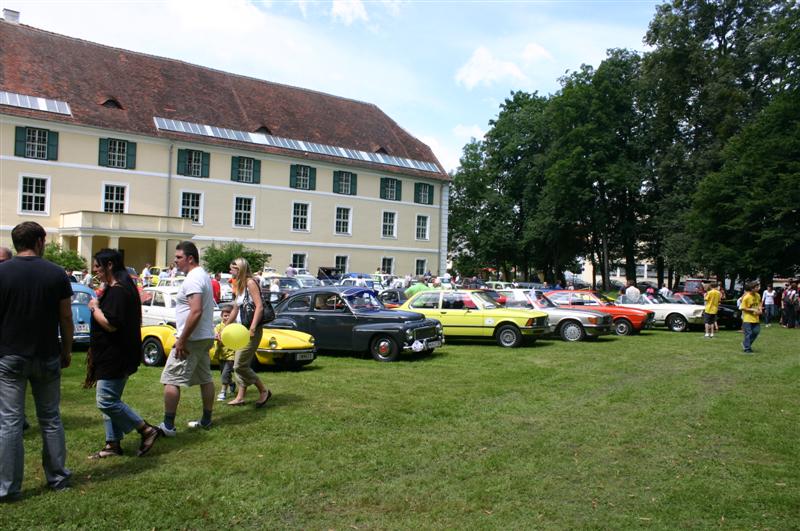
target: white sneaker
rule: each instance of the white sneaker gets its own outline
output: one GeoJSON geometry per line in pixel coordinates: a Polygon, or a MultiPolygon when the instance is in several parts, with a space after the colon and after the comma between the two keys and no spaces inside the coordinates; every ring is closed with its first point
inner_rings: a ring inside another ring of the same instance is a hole
{"type": "Polygon", "coordinates": [[[177,432],[177,428],[170,429],[166,427],[164,423],[162,421],[157,427],[158,430],[161,431],[162,435],[166,437],[175,437],[177,432]]]}
{"type": "Polygon", "coordinates": [[[703,337],[707,338],[712,337],[707,333],[703,335],[705,336],[703,337]]]}
{"type": "Polygon", "coordinates": [[[201,428],[207,430],[213,425],[210,421],[207,425],[204,424],[200,421],[189,421],[188,423],[188,427],[192,429],[201,428]]]}
{"type": "Polygon", "coordinates": [[[227,398],[227,394],[225,391],[221,391],[218,395],[216,401],[221,402],[225,401],[227,398]]]}

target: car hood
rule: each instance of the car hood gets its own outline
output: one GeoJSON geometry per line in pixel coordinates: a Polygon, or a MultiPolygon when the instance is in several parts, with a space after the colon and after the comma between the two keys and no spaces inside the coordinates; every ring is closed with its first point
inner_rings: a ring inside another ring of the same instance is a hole
{"type": "Polygon", "coordinates": [[[596,317],[602,319],[609,315],[608,313],[586,309],[578,309],[562,308],[556,307],[558,308],[544,308],[540,310],[554,317],[572,317],[576,318],[587,317],[596,317]]]}
{"type": "Polygon", "coordinates": [[[355,315],[360,318],[369,318],[382,321],[395,321],[399,322],[410,321],[418,321],[423,320],[427,317],[420,313],[399,309],[384,309],[386,310],[364,311],[359,311],[355,312],[355,315]]]}

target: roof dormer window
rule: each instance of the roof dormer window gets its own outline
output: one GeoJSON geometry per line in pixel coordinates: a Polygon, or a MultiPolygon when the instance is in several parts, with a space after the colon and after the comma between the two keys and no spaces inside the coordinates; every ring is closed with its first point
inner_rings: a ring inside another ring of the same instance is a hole
{"type": "Polygon", "coordinates": [[[262,126],[258,128],[255,132],[267,135],[272,135],[272,134],[271,130],[267,127],[262,125],[262,126]]]}
{"type": "Polygon", "coordinates": [[[119,101],[113,98],[108,98],[101,104],[105,107],[108,108],[119,109],[123,109],[122,105],[119,102],[119,101]]]}

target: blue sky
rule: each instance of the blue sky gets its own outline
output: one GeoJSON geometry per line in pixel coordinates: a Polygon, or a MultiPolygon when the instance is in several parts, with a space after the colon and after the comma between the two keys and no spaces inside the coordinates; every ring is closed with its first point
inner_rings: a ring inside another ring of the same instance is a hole
{"type": "Polygon", "coordinates": [[[252,1],[244,0],[82,1],[0,0],[0,7],[21,11],[21,23],[75,37],[146,53],[178,59],[227,71],[374,103],[410,133],[430,145],[448,171],[456,168],[462,148],[471,138],[483,135],[511,90],[538,91],[544,95],[558,90],[558,77],[584,63],[598,66],[608,48],[645,49],[642,40],[659,1],[645,0],[545,1],[483,1],[325,0],[252,1]]]}

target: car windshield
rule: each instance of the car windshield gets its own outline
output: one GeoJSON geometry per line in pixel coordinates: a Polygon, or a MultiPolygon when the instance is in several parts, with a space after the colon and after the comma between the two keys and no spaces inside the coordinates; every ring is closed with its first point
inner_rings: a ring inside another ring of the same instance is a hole
{"type": "Polygon", "coordinates": [[[540,291],[535,300],[535,306],[541,308],[553,308],[557,306],[546,296],[542,293],[540,291]]]}
{"type": "Polygon", "coordinates": [[[348,305],[351,309],[359,311],[376,311],[384,309],[384,307],[378,299],[369,291],[360,290],[355,292],[347,292],[342,294],[348,305]]]}
{"type": "Polygon", "coordinates": [[[648,299],[652,303],[658,304],[662,304],[671,303],[672,301],[668,299],[659,293],[653,294],[645,294],[644,297],[648,299]]]}
{"type": "Polygon", "coordinates": [[[482,306],[486,309],[494,309],[499,306],[497,302],[488,294],[483,292],[473,292],[472,295],[474,298],[482,302],[482,306]]]}
{"type": "Polygon", "coordinates": [[[89,293],[78,291],[80,292],[74,292],[71,300],[72,304],[79,304],[88,305],[88,304],[92,297],[89,293]]]}
{"type": "Polygon", "coordinates": [[[598,297],[604,304],[608,305],[612,305],[614,304],[614,300],[605,295],[599,293],[598,297]]]}

